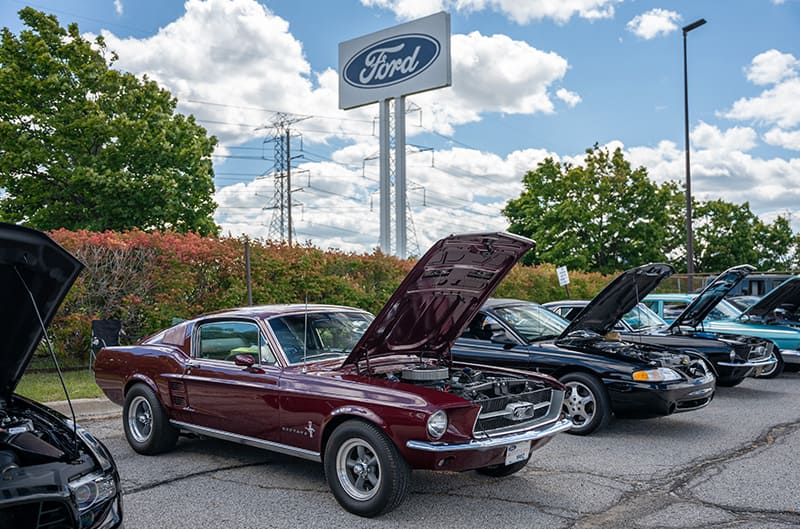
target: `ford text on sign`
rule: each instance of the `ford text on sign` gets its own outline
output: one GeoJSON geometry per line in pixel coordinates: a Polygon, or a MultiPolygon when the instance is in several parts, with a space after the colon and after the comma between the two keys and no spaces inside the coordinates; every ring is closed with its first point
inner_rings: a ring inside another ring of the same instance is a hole
{"type": "Polygon", "coordinates": [[[441,47],[440,43],[432,37],[425,35],[416,35],[412,34],[394,37],[370,46],[357,54],[346,64],[343,74],[345,82],[355,87],[366,88],[389,86],[420,74],[432,64],[439,55],[441,47]]]}
{"type": "Polygon", "coordinates": [[[346,109],[450,85],[451,81],[450,46],[450,19],[447,13],[442,12],[339,44],[339,108],[346,109]]]}

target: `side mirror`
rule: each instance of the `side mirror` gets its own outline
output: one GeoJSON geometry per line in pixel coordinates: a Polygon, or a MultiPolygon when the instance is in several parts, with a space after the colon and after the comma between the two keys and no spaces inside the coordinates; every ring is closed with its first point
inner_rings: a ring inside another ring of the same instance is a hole
{"type": "Polygon", "coordinates": [[[255,359],[252,355],[246,354],[237,354],[234,358],[234,362],[236,366],[245,367],[252,367],[255,363],[255,359]]]}
{"type": "Polygon", "coordinates": [[[507,345],[518,345],[517,341],[512,337],[508,335],[505,329],[498,324],[491,323],[493,324],[486,324],[485,329],[490,330],[492,334],[490,339],[492,343],[507,345]]]}

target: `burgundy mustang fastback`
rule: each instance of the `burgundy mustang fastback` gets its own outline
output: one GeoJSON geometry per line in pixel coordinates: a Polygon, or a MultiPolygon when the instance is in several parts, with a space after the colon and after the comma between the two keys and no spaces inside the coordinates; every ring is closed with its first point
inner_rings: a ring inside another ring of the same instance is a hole
{"type": "Polygon", "coordinates": [[[128,443],[139,453],[154,454],[174,448],[180,431],[214,437],[322,462],[330,488],[338,502],[348,511],[363,516],[377,516],[399,506],[407,492],[411,469],[462,471],[473,469],[492,476],[506,476],[523,469],[533,451],[573,424],[561,414],[564,387],[554,378],[506,369],[452,362],[449,352],[453,343],[511,267],[534,243],[528,239],[503,233],[449,236],[435,244],[411,271],[376,318],[360,309],[323,305],[279,305],[242,308],[204,315],[177,325],[148,338],[137,346],[107,347],[98,354],[95,367],[96,381],[110,399],[123,406],[123,424],[128,443]]]}

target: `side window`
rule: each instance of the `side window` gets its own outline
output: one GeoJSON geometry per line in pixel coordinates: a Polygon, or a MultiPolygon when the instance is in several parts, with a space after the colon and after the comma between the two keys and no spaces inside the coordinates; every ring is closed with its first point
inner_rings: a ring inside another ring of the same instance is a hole
{"type": "Polygon", "coordinates": [[[248,322],[229,321],[208,323],[201,326],[196,336],[198,342],[195,348],[195,354],[197,358],[228,361],[233,362],[236,355],[243,354],[252,356],[257,364],[275,364],[275,358],[267,343],[256,324],[248,322]]]}
{"type": "Polygon", "coordinates": [[[492,332],[489,328],[490,324],[497,323],[495,319],[479,312],[461,334],[461,338],[478,339],[476,340],[490,341],[492,336],[492,332]]]}
{"type": "Polygon", "coordinates": [[[669,321],[673,320],[679,316],[685,309],[688,305],[688,302],[671,302],[665,301],[663,305],[663,318],[669,321]]]}

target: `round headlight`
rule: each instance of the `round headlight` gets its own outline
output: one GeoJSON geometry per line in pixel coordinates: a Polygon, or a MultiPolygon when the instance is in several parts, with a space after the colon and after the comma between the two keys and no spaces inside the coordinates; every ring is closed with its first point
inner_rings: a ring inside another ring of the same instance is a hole
{"type": "Polygon", "coordinates": [[[427,423],[427,431],[430,437],[434,439],[438,439],[442,437],[446,430],[448,425],[448,418],[446,413],[444,410],[440,410],[429,416],[427,423]]]}
{"type": "Polygon", "coordinates": [[[675,371],[673,369],[661,367],[656,369],[637,371],[632,374],[632,379],[639,381],[664,382],[680,380],[681,376],[675,371]]]}
{"type": "Polygon", "coordinates": [[[73,490],[76,502],[80,510],[86,509],[94,503],[97,496],[97,489],[95,483],[92,481],[81,484],[73,490]]]}

